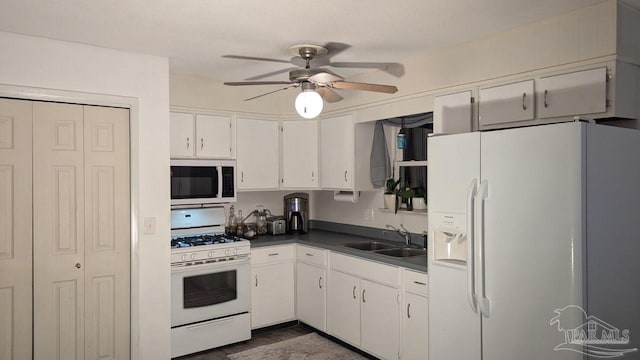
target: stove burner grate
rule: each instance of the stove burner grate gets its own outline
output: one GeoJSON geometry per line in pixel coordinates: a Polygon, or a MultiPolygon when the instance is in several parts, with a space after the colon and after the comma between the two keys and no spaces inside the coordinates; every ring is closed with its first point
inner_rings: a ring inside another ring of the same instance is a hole
{"type": "Polygon", "coordinates": [[[190,236],[178,237],[171,240],[171,248],[178,248],[198,246],[205,245],[210,245],[226,243],[231,243],[242,240],[236,237],[231,237],[224,235],[198,235],[196,236],[190,236]]]}

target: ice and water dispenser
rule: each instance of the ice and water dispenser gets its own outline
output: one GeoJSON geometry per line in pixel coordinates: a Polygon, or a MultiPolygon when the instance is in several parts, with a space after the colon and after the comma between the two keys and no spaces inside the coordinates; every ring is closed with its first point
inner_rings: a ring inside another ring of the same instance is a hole
{"type": "Polygon", "coordinates": [[[453,264],[466,265],[468,249],[469,245],[466,232],[466,215],[462,214],[441,214],[437,213],[432,215],[431,221],[434,228],[434,233],[433,249],[430,249],[433,255],[433,261],[438,262],[449,263],[453,264]]]}

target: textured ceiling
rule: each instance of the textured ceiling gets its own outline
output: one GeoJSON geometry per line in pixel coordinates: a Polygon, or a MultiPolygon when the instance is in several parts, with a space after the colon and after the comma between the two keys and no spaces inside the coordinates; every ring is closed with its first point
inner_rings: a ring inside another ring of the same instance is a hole
{"type": "MultiPolygon", "coordinates": [[[[292,67],[288,47],[300,43],[324,44],[332,41],[350,46],[330,59],[334,62],[384,62],[401,63],[405,59],[470,40],[603,1],[597,0],[352,0],[297,1],[287,0],[48,0],[0,0],[0,30],[167,57],[170,59],[171,72],[177,74],[193,74],[226,81],[242,80],[270,73],[274,75],[262,79],[287,80],[287,75],[278,71],[292,67]],[[240,55],[284,60],[283,63],[225,58],[224,55],[240,55]]],[[[368,69],[341,68],[337,73],[347,77],[368,69]]]]}

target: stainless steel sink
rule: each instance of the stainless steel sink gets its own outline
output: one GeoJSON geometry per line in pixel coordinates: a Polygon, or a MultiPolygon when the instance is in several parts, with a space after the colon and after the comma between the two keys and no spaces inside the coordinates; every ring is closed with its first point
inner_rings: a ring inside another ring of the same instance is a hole
{"type": "Polygon", "coordinates": [[[427,251],[423,249],[409,248],[390,248],[392,249],[387,249],[375,251],[376,253],[389,256],[402,258],[418,256],[425,256],[427,253],[427,251]]]}
{"type": "Polygon", "coordinates": [[[369,251],[373,251],[385,249],[393,249],[398,247],[398,245],[375,241],[370,241],[368,242],[364,242],[348,243],[343,245],[343,246],[355,249],[369,251]]]}

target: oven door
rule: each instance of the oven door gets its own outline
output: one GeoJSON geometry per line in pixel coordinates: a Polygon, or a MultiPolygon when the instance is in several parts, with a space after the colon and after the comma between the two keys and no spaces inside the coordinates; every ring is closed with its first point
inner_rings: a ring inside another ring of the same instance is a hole
{"type": "Polygon", "coordinates": [[[172,310],[171,317],[171,327],[247,312],[250,310],[250,260],[247,258],[239,260],[232,260],[219,263],[212,263],[180,267],[172,266],[171,275],[172,310]]]}

